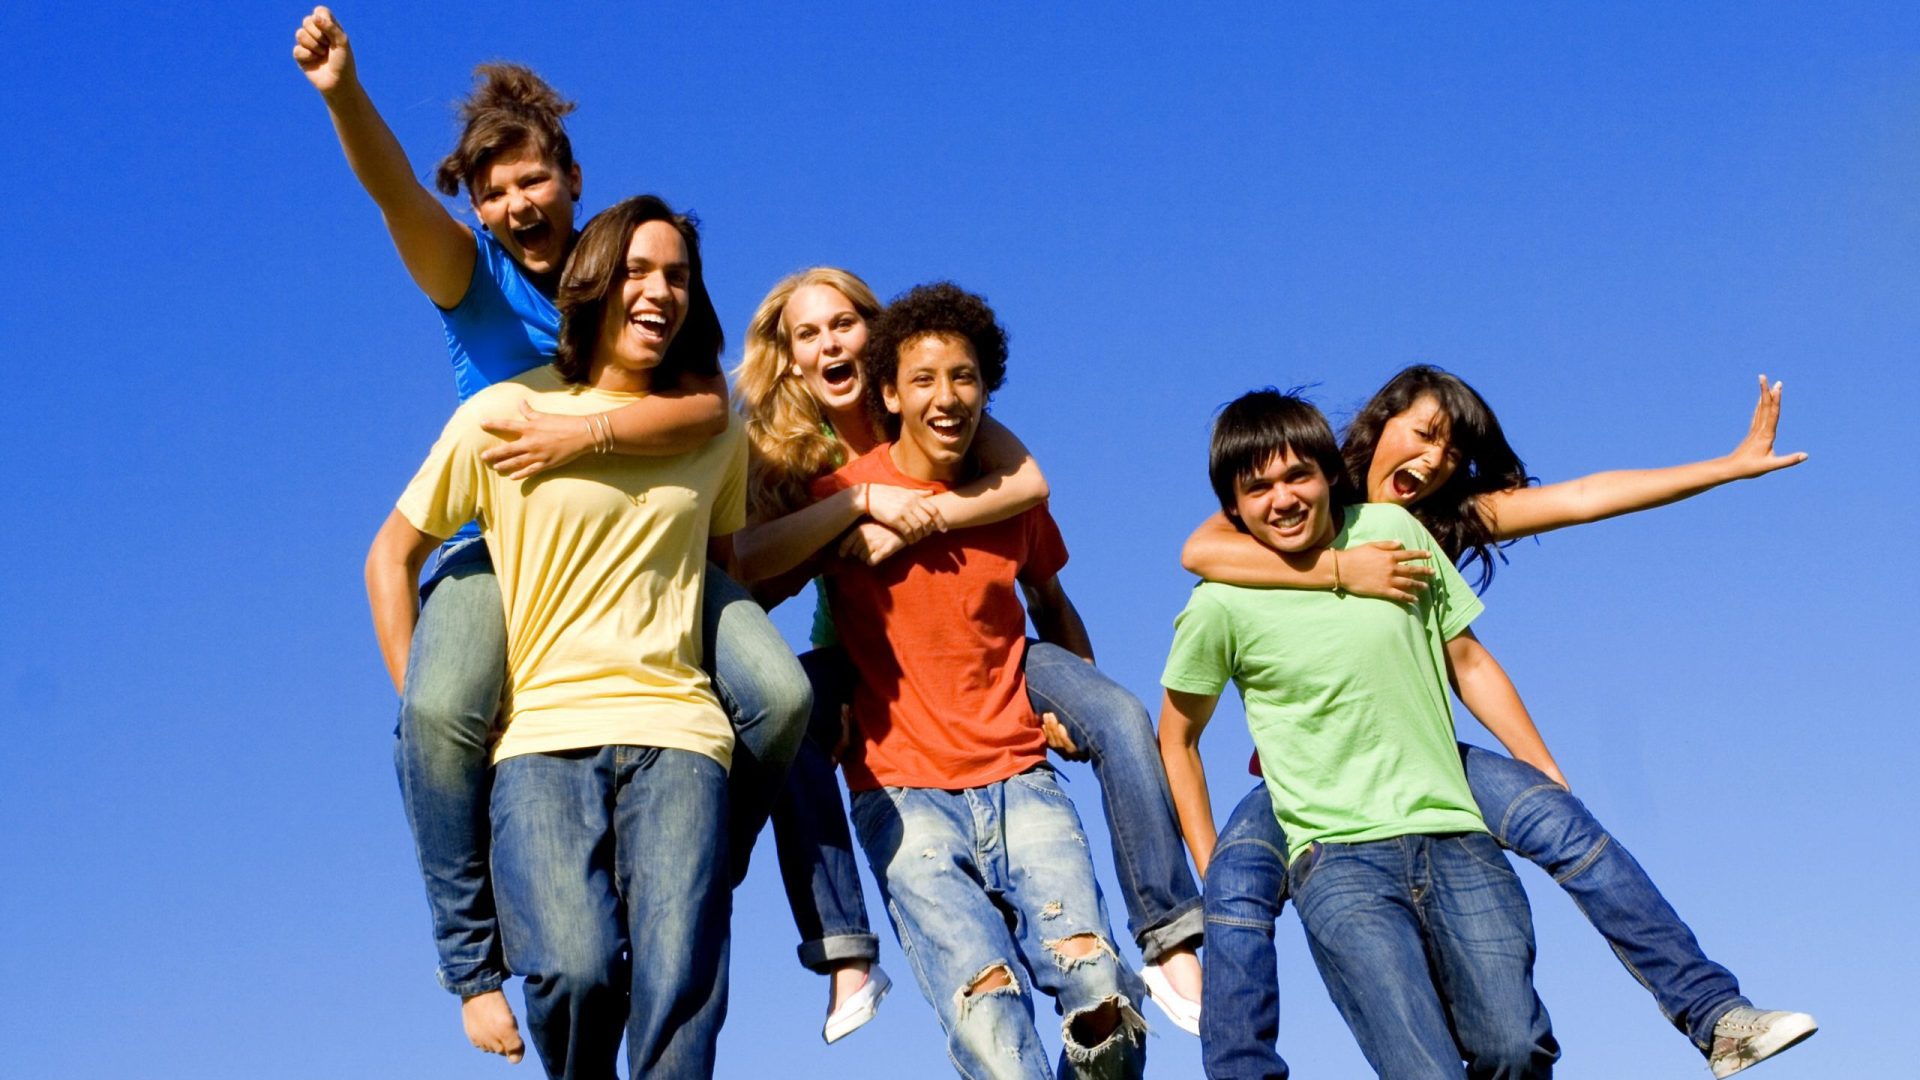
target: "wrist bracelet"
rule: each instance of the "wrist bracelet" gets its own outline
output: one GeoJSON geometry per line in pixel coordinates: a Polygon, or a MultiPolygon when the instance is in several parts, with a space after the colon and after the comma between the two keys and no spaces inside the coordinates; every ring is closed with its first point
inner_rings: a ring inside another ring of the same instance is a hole
{"type": "Polygon", "coordinates": [[[1333,574],[1333,593],[1337,596],[1341,595],[1342,588],[1338,557],[1338,549],[1329,549],[1332,558],[1333,574]]]}

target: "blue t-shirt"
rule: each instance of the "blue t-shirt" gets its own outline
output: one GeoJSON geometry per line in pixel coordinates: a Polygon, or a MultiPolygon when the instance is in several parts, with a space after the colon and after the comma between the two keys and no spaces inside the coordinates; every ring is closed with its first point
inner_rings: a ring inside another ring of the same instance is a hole
{"type": "MultiPolygon", "coordinates": [[[[435,308],[441,314],[459,402],[464,402],[480,390],[551,362],[556,354],[560,315],[552,300],[541,292],[488,230],[475,229],[476,257],[469,285],[460,302],[452,309],[435,308]]],[[[479,538],[478,525],[467,523],[447,542],[450,547],[479,538]]]]}
{"type": "Polygon", "coordinates": [[[440,309],[459,400],[463,403],[479,390],[553,361],[561,319],[555,304],[535,286],[495,238],[485,229],[475,229],[477,251],[473,272],[466,292],[454,309],[440,309]]]}

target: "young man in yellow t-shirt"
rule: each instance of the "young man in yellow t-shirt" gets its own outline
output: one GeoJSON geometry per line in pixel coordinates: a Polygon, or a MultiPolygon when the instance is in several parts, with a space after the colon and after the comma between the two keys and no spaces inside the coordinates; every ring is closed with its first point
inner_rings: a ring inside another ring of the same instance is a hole
{"type": "Polygon", "coordinates": [[[501,440],[481,424],[530,404],[544,413],[587,417],[623,405],[686,372],[715,372],[722,334],[701,278],[695,227],[654,197],[620,202],[588,223],[561,285],[562,339],[555,364],[482,390],[457,411],[377,537],[366,568],[377,633],[396,686],[405,673],[414,616],[413,581],[426,554],[468,520],[479,519],[502,590],[508,647],[507,721],[492,751],[493,884],[508,966],[522,976],[531,1038],[551,1076],[612,1075],[621,1038],[627,1037],[629,1076],[710,1076],[727,993],[726,777],[733,749],[733,731],[700,666],[700,600],[705,560],[731,561],[730,534],[744,522],[745,445],[739,423],[695,451],[674,458],[588,455],[527,481],[507,480],[480,458],[501,440]]]}

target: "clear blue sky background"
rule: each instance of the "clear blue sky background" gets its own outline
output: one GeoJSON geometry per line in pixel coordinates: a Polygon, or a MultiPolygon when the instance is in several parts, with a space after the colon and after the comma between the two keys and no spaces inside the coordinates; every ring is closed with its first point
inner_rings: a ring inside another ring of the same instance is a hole
{"type": "MultiPolygon", "coordinates": [[[[1787,381],[1782,448],[1812,452],[1807,465],[1665,510],[1517,544],[1478,629],[1516,679],[1574,784],[1761,1004],[1815,1012],[1824,1032],[1758,1074],[1776,1080],[1899,1072],[1916,967],[1911,648],[1916,273],[1920,266],[1920,11],[1892,3],[1254,6],[1173,17],[1161,6],[772,6],[342,5],[365,81],[423,174],[452,141],[449,106],[480,59],[523,59],[582,103],[572,126],[590,209],[653,190],[704,216],[711,284],[731,338],[776,277],[813,262],[854,267],[886,295],[939,276],[986,293],[1013,332],[1012,375],[995,408],[1042,457],[1075,559],[1065,574],[1109,673],[1149,700],[1185,590],[1176,548],[1209,506],[1203,446],[1212,409],[1252,385],[1305,383],[1339,421],[1402,364],[1434,361],[1467,376],[1492,400],[1531,470],[1546,479],[1719,455],[1744,432],[1759,370],[1787,381]]],[[[462,1042],[453,1001],[434,985],[426,914],[389,764],[394,703],[369,633],[359,575],[365,545],[454,402],[437,318],[409,282],[289,53],[298,5],[26,4],[0,7],[9,231],[0,324],[10,396],[0,537],[0,997],[6,1074],[26,1077],[387,1078],[505,1074],[462,1042]]],[[[801,970],[768,843],[736,901],[733,998],[721,1076],[944,1075],[940,1035],[887,928],[883,959],[902,984],[875,1024],[832,1050],[818,1042],[825,983],[801,970]]],[[[1538,921],[1539,978],[1572,1078],[1702,1076],[1700,1061],[1544,874],[1521,867],[1538,921]]],[[[1291,913],[1281,931],[1285,1049],[1301,1077],[1358,1077],[1365,1066],[1318,984],[1291,913]]],[[[1208,742],[1221,807],[1247,788],[1245,730],[1225,710],[1208,742]]],[[[1165,1026],[1151,1044],[1153,1075],[1198,1076],[1198,1042],[1165,1026]]],[[[1107,882],[1112,873],[1090,773],[1068,768],[1107,882]]],[[[806,612],[793,603],[775,619],[798,642],[806,612]]]]}

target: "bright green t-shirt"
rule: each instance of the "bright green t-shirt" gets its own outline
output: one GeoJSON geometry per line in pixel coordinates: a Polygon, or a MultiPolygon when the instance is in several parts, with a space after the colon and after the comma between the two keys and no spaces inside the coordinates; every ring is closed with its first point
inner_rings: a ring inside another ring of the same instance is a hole
{"type": "MultiPolygon", "coordinates": [[[[1275,811],[1288,839],[1290,861],[1314,841],[1357,843],[1413,834],[1487,831],[1467,785],[1455,741],[1443,645],[1466,629],[1484,607],[1451,564],[1436,559],[1436,575],[1417,606],[1316,590],[1243,588],[1208,581],[1198,585],[1176,623],[1176,632],[1161,684],[1175,691],[1216,696],[1230,680],[1238,686],[1275,811]]],[[[1431,535],[1403,507],[1387,504],[1368,504],[1348,509],[1332,546],[1342,549],[1395,539],[1409,549],[1441,550],[1431,535]]]]}

